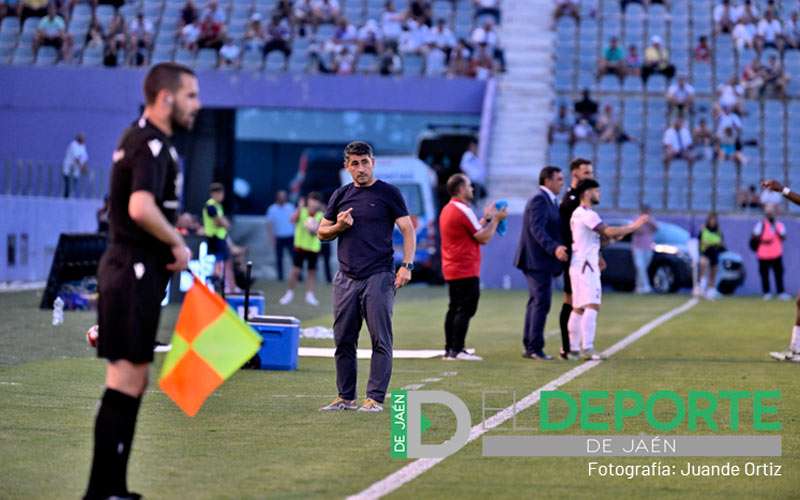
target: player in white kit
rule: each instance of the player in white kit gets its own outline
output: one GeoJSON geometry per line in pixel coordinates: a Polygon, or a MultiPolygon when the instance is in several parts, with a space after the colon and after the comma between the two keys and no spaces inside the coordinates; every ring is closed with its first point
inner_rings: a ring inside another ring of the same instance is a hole
{"type": "Polygon", "coordinates": [[[606,240],[617,239],[634,232],[649,220],[649,216],[641,215],[631,224],[620,227],[608,227],[592,207],[600,202],[600,184],[592,178],[580,181],[575,190],[581,204],[573,212],[570,222],[573,237],[571,262],[569,270],[573,290],[572,299],[573,309],[568,322],[568,328],[570,336],[570,345],[574,348],[580,347],[582,358],[586,360],[597,360],[602,359],[594,350],[597,315],[600,307],[602,294],[601,275],[599,264],[600,257],[601,239],[606,240]]]}

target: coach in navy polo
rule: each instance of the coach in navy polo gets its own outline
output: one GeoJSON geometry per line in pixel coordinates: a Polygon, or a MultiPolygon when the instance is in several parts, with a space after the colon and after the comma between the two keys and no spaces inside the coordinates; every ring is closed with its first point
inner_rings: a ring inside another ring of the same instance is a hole
{"type": "Polygon", "coordinates": [[[410,281],[416,247],[416,234],[404,200],[398,188],[374,177],[375,160],[371,146],[364,142],[356,141],[349,144],[344,151],[345,167],[354,181],[339,188],[331,195],[327,210],[318,230],[320,240],[339,239],[337,252],[340,267],[333,284],[334,334],[338,397],[320,410],[325,411],[357,410],[364,412],[380,412],[391,377],[393,333],[391,321],[395,291],[410,281]],[[372,344],[371,366],[365,401],[359,407],[356,403],[357,363],[356,348],[362,321],[366,321],[372,344]],[[393,262],[392,232],[396,223],[403,236],[403,262],[395,274],[393,262]]]}
{"type": "Polygon", "coordinates": [[[539,189],[526,205],[523,217],[523,226],[514,263],[525,275],[529,290],[529,299],[526,311],[523,342],[525,350],[523,356],[530,359],[549,360],[553,358],[544,353],[544,325],[551,305],[552,279],[563,271],[563,264],[568,258],[567,250],[560,239],[560,220],[557,196],[563,186],[564,178],[559,168],[549,166],[542,169],[539,176],[539,189]]]}

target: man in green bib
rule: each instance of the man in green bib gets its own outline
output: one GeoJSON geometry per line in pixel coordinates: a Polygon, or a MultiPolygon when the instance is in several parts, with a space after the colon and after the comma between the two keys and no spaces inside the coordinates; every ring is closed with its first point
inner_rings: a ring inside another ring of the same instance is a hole
{"type": "Polygon", "coordinates": [[[304,204],[302,199],[290,221],[295,224],[293,266],[288,282],[288,289],[278,302],[282,305],[286,305],[292,302],[294,295],[294,289],[299,279],[304,263],[307,263],[306,288],[305,302],[313,306],[318,306],[319,302],[315,296],[316,270],[318,256],[321,250],[321,242],[317,236],[319,225],[323,217],[322,208],[322,196],[317,192],[310,192],[304,204]]]}
{"type": "Polygon", "coordinates": [[[210,185],[209,190],[210,197],[207,201],[202,211],[203,225],[208,247],[208,254],[215,256],[214,278],[220,286],[224,285],[226,293],[234,291],[235,287],[234,276],[227,238],[230,222],[224,214],[223,202],[225,197],[225,189],[221,183],[214,182],[210,185]],[[223,269],[225,273],[225,284],[222,283],[223,269]]]}

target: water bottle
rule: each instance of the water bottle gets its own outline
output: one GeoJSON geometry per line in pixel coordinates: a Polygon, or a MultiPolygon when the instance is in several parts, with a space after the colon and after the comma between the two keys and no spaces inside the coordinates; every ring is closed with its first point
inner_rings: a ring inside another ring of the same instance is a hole
{"type": "Polygon", "coordinates": [[[64,320],[64,306],[65,304],[59,295],[53,303],[53,307],[52,326],[58,326],[62,324],[64,320]]]}
{"type": "MultiPolygon", "coordinates": [[[[507,223],[508,225],[507,219],[503,219],[505,220],[500,221],[496,231],[499,236],[504,236],[507,231],[507,223]]],[[[496,205],[496,210],[500,211],[507,208],[508,204],[507,200],[502,199],[497,201],[495,207],[496,205]]]]}

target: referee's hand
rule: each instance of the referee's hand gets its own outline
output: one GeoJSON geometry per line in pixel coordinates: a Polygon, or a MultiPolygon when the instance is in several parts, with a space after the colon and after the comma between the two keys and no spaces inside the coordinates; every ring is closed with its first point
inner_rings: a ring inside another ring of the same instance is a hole
{"type": "Polygon", "coordinates": [[[176,245],[170,248],[175,259],[173,263],[166,265],[167,269],[174,272],[181,271],[188,267],[188,263],[192,256],[191,250],[186,245],[176,245]]]}

